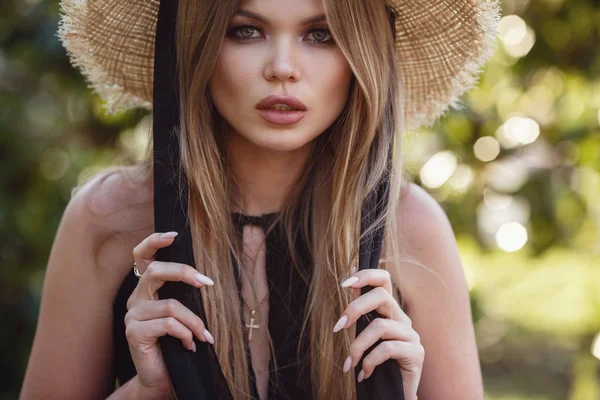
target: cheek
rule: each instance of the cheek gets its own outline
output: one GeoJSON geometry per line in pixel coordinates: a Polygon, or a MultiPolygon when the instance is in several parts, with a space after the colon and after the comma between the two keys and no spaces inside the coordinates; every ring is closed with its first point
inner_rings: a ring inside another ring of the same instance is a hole
{"type": "Polygon", "coordinates": [[[242,51],[234,51],[224,43],[222,47],[209,83],[210,89],[213,99],[217,105],[224,105],[239,101],[241,97],[238,93],[248,93],[252,84],[256,82],[256,76],[251,61],[253,59],[242,51]]]}
{"type": "Polygon", "coordinates": [[[316,85],[315,90],[317,91],[315,95],[323,105],[328,105],[320,108],[329,114],[333,114],[334,119],[342,110],[348,98],[352,74],[350,67],[341,53],[335,53],[335,55],[331,55],[326,60],[322,60],[315,68],[316,85]]]}

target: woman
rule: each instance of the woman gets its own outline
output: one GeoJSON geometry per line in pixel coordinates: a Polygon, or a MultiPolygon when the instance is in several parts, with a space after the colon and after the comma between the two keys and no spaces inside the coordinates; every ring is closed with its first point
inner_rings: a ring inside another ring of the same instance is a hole
{"type": "MultiPolygon", "coordinates": [[[[384,360],[395,359],[402,373],[405,399],[483,399],[483,391],[467,290],[451,226],[439,205],[419,187],[401,182],[401,155],[398,147],[391,167],[387,163],[389,151],[404,129],[434,122],[474,82],[473,75],[490,54],[497,11],[491,2],[421,2],[333,0],[329,1],[295,0],[214,1],[182,0],[178,1],[177,47],[181,120],[181,163],[190,183],[189,212],[196,268],[179,263],[155,261],[156,252],[173,244],[178,232],[155,232],[153,221],[152,162],[103,173],[77,190],[66,209],[50,255],[38,325],[21,397],[27,398],[171,398],[171,382],[157,338],[167,335],[175,337],[191,352],[196,352],[196,340],[213,346],[228,389],[234,398],[355,398],[357,384],[351,371],[362,361],[357,381],[367,380],[384,360]],[[356,271],[362,203],[382,176],[390,175],[391,195],[379,223],[385,226],[384,254],[379,269],[356,271]],[[194,287],[206,309],[205,321],[178,301],[158,298],[159,287],[174,280],[194,287]],[[356,337],[355,325],[360,316],[375,310],[381,315],[356,337]],[[447,52],[446,64],[439,62],[442,49],[447,52]],[[360,289],[369,286],[376,289],[362,295],[360,289]],[[114,391],[115,375],[121,382],[114,391]]],[[[61,37],[99,93],[115,106],[147,106],[152,95],[135,89],[135,80],[120,86],[107,85],[106,70],[119,77],[112,64],[101,71],[92,68],[100,58],[84,60],[99,49],[84,41],[68,43],[68,30],[61,37]]],[[[111,16],[144,20],[133,0],[95,7],[65,0],[62,7],[72,15],[65,23],[75,37],[77,26],[99,10],[107,24],[111,16]]],[[[124,45],[103,25],[101,41],[106,49],[124,45]]],[[[132,58],[141,52],[141,46],[129,48],[132,58]]]]}

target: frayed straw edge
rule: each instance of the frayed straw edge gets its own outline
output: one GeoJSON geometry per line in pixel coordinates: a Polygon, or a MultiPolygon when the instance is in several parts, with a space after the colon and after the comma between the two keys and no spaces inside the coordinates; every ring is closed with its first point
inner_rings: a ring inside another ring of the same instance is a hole
{"type": "Polygon", "coordinates": [[[87,25],[86,17],[88,17],[87,0],[62,0],[60,4],[61,13],[57,35],[65,48],[72,66],[80,69],[88,84],[87,86],[104,101],[105,115],[114,115],[120,112],[139,107],[152,109],[152,102],[129,93],[120,85],[111,81],[109,74],[103,68],[102,63],[95,57],[91,40],[85,29],[87,25]]]}
{"type": "Polygon", "coordinates": [[[476,14],[476,21],[482,33],[481,40],[476,43],[476,57],[467,61],[460,74],[454,77],[448,101],[438,101],[433,104],[434,111],[428,115],[423,113],[412,116],[411,122],[407,123],[407,129],[424,128],[430,128],[440,119],[447,115],[452,109],[461,110],[466,107],[461,98],[461,96],[475,87],[478,83],[483,68],[487,62],[493,55],[497,47],[497,31],[501,13],[499,0],[475,0],[476,14]]]}

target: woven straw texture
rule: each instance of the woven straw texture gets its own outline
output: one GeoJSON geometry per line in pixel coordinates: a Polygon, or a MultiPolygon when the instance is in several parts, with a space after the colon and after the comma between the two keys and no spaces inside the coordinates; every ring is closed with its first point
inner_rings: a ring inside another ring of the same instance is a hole
{"type": "MultiPolygon", "coordinates": [[[[497,28],[501,11],[497,0],[386,0],[396,10],[396,61],[404,86],[405,129],[431,125],[451,108],[462,109],[460,97],[476,85],[483,66],[496,50],[497,28]]],[[[106,101],[106,112],[110,114],[136,107],[152,109],[154,42],[159,0],[62,0],[58,33],[73,66],[80,68],[91,89],[106,101]]]]}

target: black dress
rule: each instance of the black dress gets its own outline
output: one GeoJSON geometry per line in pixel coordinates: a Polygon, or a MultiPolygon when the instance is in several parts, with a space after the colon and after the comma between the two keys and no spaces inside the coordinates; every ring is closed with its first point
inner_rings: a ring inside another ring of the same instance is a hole
{"type": "MultiPolygon", "coordinates": [[[[312,261],[308,249],[302,240],[297,240],[296,249],[299,256],[300,272],[293,266],[288,249],[279,231],[279,223],[265,238],[266,247],[265,264],[269,293],[269,330],[273,344],[277,365],[277,371],[272,358],[269,364],[269,382],[268,399],[309,399],[311,396],[308,336],[309,326],[305,331],[300,343],[300,334],[304,313],[304,307],[308,293],[308,286],[305,281],[309,282],[312,269],[312,261]],[[297,360],[296,353],[299,345],[301,357],[297,360]]],[[[126,304],[139,279],[131,271],[124,280],[115,299],[113,307],[114,317],[114,347],[115,373],[121,385],[135,376],[136,372],[130,353],[125,333],[124,317],[127,312],[126,304]]],[[[242,237],[243,227],[247,224],[260,226],[266,231],[267,226],[277,217],[276,213],[266,214],[259,216],[250,216],[239,213],[232,213],[233,221],[237,229],[239,241],[242,237]]],[[[254,373],[252,368],[249,348],[247,344],[245,350],[248,356],[249,376],[253,398],[258,399],[254,373]]],[[[241,278],[237,276],[237,290],[241,294],[241,278]]],[[[240,306],[242,301],[240,294],[240,306]]]]}

